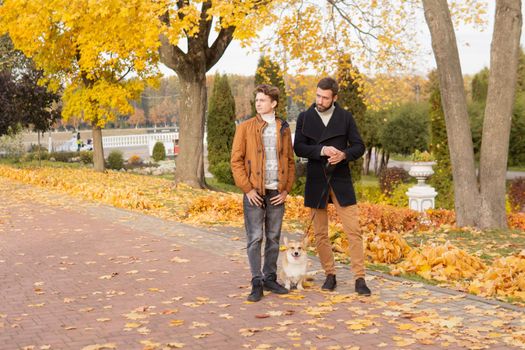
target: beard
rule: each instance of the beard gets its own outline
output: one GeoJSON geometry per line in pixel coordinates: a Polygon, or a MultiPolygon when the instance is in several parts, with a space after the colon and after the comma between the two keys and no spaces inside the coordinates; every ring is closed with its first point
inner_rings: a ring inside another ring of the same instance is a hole
{"type": "Polygon", "coordinates": [[[333,106],[333,101],[328,107],[324,107],[318,104],[316,104],[316,107],[319,112],[324,112],[328,110],[333,106]]]}

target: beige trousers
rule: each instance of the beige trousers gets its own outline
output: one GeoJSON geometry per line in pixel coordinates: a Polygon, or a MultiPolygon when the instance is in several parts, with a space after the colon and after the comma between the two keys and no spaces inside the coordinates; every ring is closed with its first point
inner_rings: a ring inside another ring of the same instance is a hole
{"type": "MultiPolygon", "coordinates": [[[[364,255],[363,240],[359,222],[359,214],[357,205],[353,205],[344,207],[340,206],[332,189],[330,187],[330,196],[335,206],[337,214],[340,218],[349,243],[349,248],[352,270],[356,279],[365,276],[364,263],[364,255]]],[[[315,215],[313,223],[316,247],[321,263],[326,275],[331,274],[335,274],[335,263],[332,248],[328,234],[328,220],[327,209],[312,209],[312,215],[315,215]]]]}

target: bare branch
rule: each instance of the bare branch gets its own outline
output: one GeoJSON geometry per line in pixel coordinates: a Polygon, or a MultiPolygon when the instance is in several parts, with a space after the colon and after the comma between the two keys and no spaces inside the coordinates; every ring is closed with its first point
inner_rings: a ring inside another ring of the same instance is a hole
{"type": "Polygon", "coordinates": [[[120,82],[121,81],[132,71],[133,67],[134,66],[130,65],[127,70],[121,77],[116,80],[116,82],[120,82]]]}
{"type": "MultiPolygon", "coordinates": [[[[358,26],[353,23],[348,14],[343,11],[337,3],[337,1],[333,0],[327,0],[327,2],[333,6],[338,12],[343,19],[356,30],[360,34],[365,36],[369,36],[377,40],[378,38],[370,31],[364,31],[358,26]]],[[[360,39],[363,43],[363,40],[360,36],[360,39]]]]}

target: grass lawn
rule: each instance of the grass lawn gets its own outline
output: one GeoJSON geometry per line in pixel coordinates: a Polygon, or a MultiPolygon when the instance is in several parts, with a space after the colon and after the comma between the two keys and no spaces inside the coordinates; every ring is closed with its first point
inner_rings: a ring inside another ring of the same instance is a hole
{"type": "Polygon", "coordinates": [[[455,246],[481,258],[487,263],[489,263],[498,257],[510,255],[517,253],[525,249],[525,232],[518,230],[490,230],[482,231],[464,230],[453,228],[444,228],[429,232],[425,232],[405,233],[403,236],[407,241],[410,246],[415,247],[425,244],[442,244],[448,241],[455,246]]]}
{"type": "Polygon", "coordinates": [[[514,171],[525,172],[525,166],[513,166],[508,168],[509,171],[514,171]]]}
{"type": "Polygon", "coordinates": [[[377,176],[373,175],[362,175],[361,178],[360,182],[362,186],[367,187],[378,187],[379,185],[377,176]]]}
{"type": "MultiPolygon", "coordinates": [[[[234,185],[222,183],[216,180],[216,179],[212,177],[208,177],[206,178],[205,179],[206,183],[210,188],[210,189],[222,192],[242,193],[242,191],[234,185]]],[[[172,181],[174,180],[174,174],[170,173],[171,174],[166,174],[155,176],[164,179],[172,181]]]]}
{"type": "Polygon", "coordinates": [[[71,169],[86,168],[90,168],[92,167],[78,162],[67,163],[55,161],[41,160],[40,164],[38,160],[26,161],[15,161],[10,159],[0,158],[0,164],[5,164],[17,168],[36,168],[40,167],[57,168],[67,168],[71,169]]]}

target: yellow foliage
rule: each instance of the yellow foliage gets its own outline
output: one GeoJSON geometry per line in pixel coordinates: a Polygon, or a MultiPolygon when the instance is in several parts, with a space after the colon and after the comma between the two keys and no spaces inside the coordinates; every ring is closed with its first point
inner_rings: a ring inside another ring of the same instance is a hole
{"type": "Polygon", "coordinates": [[[398,232],[379,232],[377,233],[369,233],[366,237],[366,255],[375,263],[385,263],[389,264],[398,262],[410,252],[411,248],[398,232]]]}
{"type": "Polygon", "coordinates": [[[525,249],[518,254],[499,258],[493,262],[492,266],[481,276],[472,281],[468,288],[469,292],[485,296],[511,296],[518,297],[525,300],[525,249]]]}
{"type": "Polygon", "coordinates": [[[432,279],[445,282],[451,280],[469,279],[474,277],[486,270],[485,264],[477,257],[472,256],[463,250],[459,249],[448,242],[443,245],[429,245],[410,251],[405,260],[398,264],[392,272],[395,275],[408,272],[415,273],[427,279],[432,279]]]}
{"type": "Polygon", "coordinates": [[[188,222],[209,223],[231,223],[243,218],[242,197],[236,194],[213,194],[196,198],[191,204],[188,210],[188,222]]]}
{"type": "Polygon", "coordinates": [[[161,2],[137,0],[103,0],[95,1],[73,0],[55,0],[27,1],[5,0],[0,7],[0,32],[8,32],[16,48],[33,59],[38,68],[44,71],[44,82],[54,91],[65,86],[63,116],[66,120],[73,117],[80,118],[96,126],[103,127],[107,121],[115,120],[117,114],[126,114],[132,111],[129,100],[137,98],[146,83],[153,83],[159,75],[157,67],[160,29],[159,16],[163,8],[161,2]],[[128,73],[134,73],[136,80],[126,80],[128,73]]]}
{"type": "MultiPolygon", "coordinates": [[[[99,202],[118,207],[143,212],[165,219],[202,225],[213,224],[225,224],[240,227],[243,223],[242,198],[241,194],[228,194],[194,189],[181,183],[176,188],[171,181],[158,178],[111,171],[99,173],[89,169],[57,168],[15,168],[5,165],[0,165],[0,176],[22,182],[63,192],[82,199],[99,202]]],[[[403,259],[401,263],[397,264],[391,274],[416,273],[425,278],[451,283],[458,281],[462,287],[468,287],[469,292],[486,296],[507,296],[525,299],[525,251],[514,255],[497,259],[488,269],[480,259],[448,243],[441,245],[426,245],[412,251],[399,232],[367,230],[363,220],[381,220],[382,216],[366,210],[368,204],[360,204],[361,225],[365,230],[364,240],[367,255],[375,262],[391,264],[403,259]],[[460,280],[473,279],[470,283],[460,280]]],[[[310,218],[310,210],[304,207],[302,197],[289,196],[286,205],[284,229],[288,231],[297,225],[306,226],[310,218]]],[[[327,211],[330,218],[329,235],[335,251],[347,254],[348,244],[340,223],[334,220],[335,210],[331,205],[327,211]]],[[[178,258],[174,262],[183,263],[182,259],[178,258]]]]}

